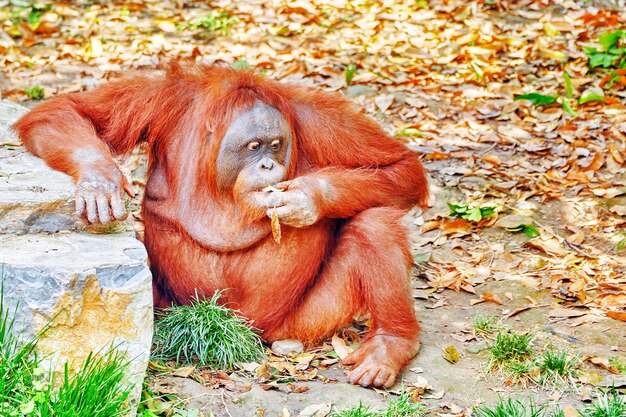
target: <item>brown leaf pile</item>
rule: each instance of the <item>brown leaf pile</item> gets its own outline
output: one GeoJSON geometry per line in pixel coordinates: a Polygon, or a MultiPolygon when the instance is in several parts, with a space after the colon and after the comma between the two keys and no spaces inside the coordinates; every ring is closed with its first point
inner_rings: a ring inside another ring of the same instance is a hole
{"type": "MultiPolygon", "coordinates": [[[[487,280],[531,279],[568,305],[587,307],[622,321],[626,310],[625,252],[615,251],[626,222],[626,88],[618,72],[612,86],[608,71],[590,68],[584,46],[597,47],[600,34],[625,27],[626,13],[623,8],[610,9],[611,1],[500,1],[494,2],[450,0],[334,1],[254,1],[247,2],[181,2],[177,1],[80,3],[56,2],[35,16],[32,9],[8,5],[0,8],[0,91],[4,99],[27,100],[26,88],[42,86],[45,97],[64,92],[85,90],[132,69],[153,68],[169,59],[185,57],[204,62],[231,63],[242,59],[267,76],[343,92],[393,134],[400,133],[407,145],[423,154],[439,202],[416,223],[423,224],[423,235],[415,237],[415,251],[431,253],[429,265],[421,270],[431,287],[470,291],[487,280]],[[448,219],[446,202],[497,206],[497,215],[478,224],[462,219],[448,219]],[[513,101],[515,95],[533,93],[565,97],[564,72],[572,78],[574,118],[557,103],[538,107],[524,100],[513,101]],[[493,224],[499,217],[512,215],[531,220],[539,235],[532,238],[493,224]],[[214,23],[229,20],[227,29],[212,29],[191,24],[203,17],[214,23]],[[578,105],[576,99],[588,91],[603,95],[605,100],[578,105]],[[346,68],[357,68],[349,80],[346,68]]],[[[481,301],[506,302],[501,295],[483,296],[481,301]]]]}

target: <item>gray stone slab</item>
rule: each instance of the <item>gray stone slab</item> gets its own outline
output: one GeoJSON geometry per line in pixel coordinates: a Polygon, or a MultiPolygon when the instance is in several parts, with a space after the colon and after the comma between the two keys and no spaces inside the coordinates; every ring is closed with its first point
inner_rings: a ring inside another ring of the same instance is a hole
{"type": "Polygon", "coordinates": [[[0,100],[0,143],[4,143],[17,142],[17,137],[13,131],[11,131],[10,126],[29,110],[27,108],[8,100],[0,100]]]}
{"type": "Polygon", "coordinates": [[[0,278],[3,282],[5,305],[14,316],[14,331],[26,341],[39,333],[37,349],[48,367],[59,377],[66,363],[73,370],[79,369],[90,353],[103,354],[113,348],[125,353],[130,365],[125,378],[135,387],[129,401],[136,404],[139,399],[150,353],[153,327],[153,316],[151,275],[144,246],[131,234],[90,234],[83,230],[85,224],[74,215],[74,185],[71,177],[47,167],[42,160],[31,155],[17,143],[18,139],[10,127],[27,109],[7,101],[0,101],[0,278]]]}
{"type": "Polygon", "coordinates": [[[113,347],[123,351],[131,362],[127,378],[136,387],[132,399],[138,401],[149,357],[153,327],[152,293],[151,276],[147,263],[147,254],[142,244],[130,235],[96,235],[68,233],[50,235],[44,234],[16,236],[0,234],[0,273],[4,282],[4,299],[9,311],[15,311],[15,329],[25,338],[31,337],[45,327],[50,326],[40,337],[37,350],[47,358],[48,366],[60,373],[65,362],[78,369],[90,352],[105,352],[113,347]]]}
{"type": "Polygon", "coordinates": [[[83,225],[74,214],[74,200],[75,188],[72,178],[60,172],[51,169],[40,159],[30,154],[21,146],[14,146],[19,140],[9,127],[28,109],[3,99],[0,103],[0,234],[12,233],[20,234],[46,232],[71,231],[82,229],[83,225]]]}

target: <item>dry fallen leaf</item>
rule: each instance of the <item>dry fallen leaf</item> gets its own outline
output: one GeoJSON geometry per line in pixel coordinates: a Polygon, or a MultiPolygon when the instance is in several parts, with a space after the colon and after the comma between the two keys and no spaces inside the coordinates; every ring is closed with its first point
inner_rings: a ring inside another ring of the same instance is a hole
{"type": "Polygon", "coordinates": [[[608,311],[606,314],[608,317],[619,320],[624,321],[626,321],[626,312],[620,312],[612,311],[608,311]]]}
{"type": "Polygon", "coordinates": [[[487,302],[492,302],[499,305],[502,305],[502,301],[494,294],[490,292],[486,291],[481,294],[481,299],[487,302]]]}
{"type": "Polygon", "coordinates": [[[558,308],[549,311],[548,314],[549,317],[562,318],[570,318],[583,316],[589,313],[587,311],[578,309],[578,310],[562,308],[558,308]]]}
{"type": "Polygon", "coordinates": [[[444,358],[445,359],[449,362],[453,364],[456,364],[460,359],[460,355],[458,351],[455,346],[451,345],[450,345],[443,349],[442,354],[444,358]]]}
{"type": "Polygon", "coordinates": [[[344,340],[335,334],[332,338],[331,343],[336,353],[342,361],[346,357],[355,350],[348,346],[344,340]]]}
{"type": "Polygon", "coordinates": [[[259,383],[262,383],[270,380],[272,376],[272,368],[268,362],[264,362],[264,363],[260,365],[257,369],[255,373],[255,377],[259,383]]]}
{"type": "Polygon", "coordinates": [[[183,367],[175,369],[172,374],[172,375],[184,378],[186,378],[190,376],[196,368],[195,366],[186,366],[188,367],[183,367]]]}
{"type": "Polygon", "coordinates": [[[325,417],[329,415],[331,411],[332,406],[331,402],[327,404],[321,404],[311,405],[306,407],[299,413],[298,417],[325,417]]]}
{"type": "Polygon", "coordinates": [[[606,358],[598,356],[592,356],[586,359],[586,360],[595,365],[610,372],[615,374],[619,374],[620,372],[616,367],[609,365],[609,360],[606,358]]]}
{"type": "Polygon", "coordinates": [[[579,413],[577,409],[570,405],[565,405],[563,408],[563,413],[564,417],[579,417],[579,413]]]}
{"type": "Polygon", "coordinates": [[[279,244],[280,244],[282,235],[281,232],[281,226],[278,217],[276,209],[273,209],[271,217],[271,228],[273,237],[275,241],[279,244]]]}

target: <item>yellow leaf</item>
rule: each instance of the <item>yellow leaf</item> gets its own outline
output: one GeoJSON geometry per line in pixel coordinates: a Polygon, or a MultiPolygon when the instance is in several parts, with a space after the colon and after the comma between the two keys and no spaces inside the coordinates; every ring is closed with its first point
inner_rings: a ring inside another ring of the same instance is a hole
{"type": "Polygon", "coordinates": [[[90,37],[90,42],[86,43],[83,49],[84,51],[84,59],[88,59],[99,57],[103,52],[102,44],[99,38],[94,37],[90,37]]]}
{"type": "Polygon", "coordinates": [[[182,367],[174,370],[173,375],[179,377],[186,378],[190,376],[192,374],[196,367],[194,366],[189,366],[185,367],[182,367]]]}
{"type": "Polygon", "coordinates": [[[255,376],[258,382],[263,383],[268,381],[272,378],[272,374],[273,374],[271,366],[268,362],[265,362],[258,367],[255,376]]]}
{"type": "Polygon", "coordinates": [[[275,208],[272,212],[271,219],[271,224],[272,234],[275,241],[279,244],[280,244],[281,240],[281,228],[278,217],[276,209],[275,208]]]}
{"type": "Polygon", "coordinates": [[[90,56],[93,57],[99,57],[103,52],[102,44],[100,40],[96,37],[92,37],[91,40],[91,45],[90,56]]]}
{"type": "Polygon", "coordinates": [[[444,358],[445,359],[449,362],[453,364],[457,363],[460,359],[460,355],[458,351],[455,346],[451,345],[449,345],[443,350],[442,354],[444,358]]]}

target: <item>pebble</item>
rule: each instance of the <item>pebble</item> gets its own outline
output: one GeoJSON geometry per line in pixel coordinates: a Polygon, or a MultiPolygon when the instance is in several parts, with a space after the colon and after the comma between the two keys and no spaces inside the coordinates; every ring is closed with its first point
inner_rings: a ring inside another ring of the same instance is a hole
{"type": "Polygon", "coordinates": [[[276,353],[282,355],[287,355],[290,353],[301,354],[304,350],[304,346],[300,341],[294,340],[287,339],[283,340],[274,341],[271,346],[271,350],[276,353]]]}

